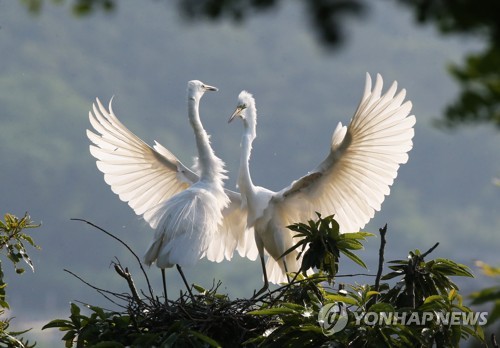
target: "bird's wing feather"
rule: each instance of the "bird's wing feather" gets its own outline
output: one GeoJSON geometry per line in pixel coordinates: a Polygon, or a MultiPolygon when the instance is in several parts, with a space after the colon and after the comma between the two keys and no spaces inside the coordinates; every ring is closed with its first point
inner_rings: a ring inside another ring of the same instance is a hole
{"type": "Polygon", "coordinates": [[[247,228],[246,224],[247,218],[247,210],[243,208],[241,203],[242,199],[239,193],[226,189],[224,190],[230,201],[227,207],[222,210],[222,223],[211,242],[207,251],[207,258],[211,261],[220,262],[225,259],[231,260],[235,249],[237,250],[241,257],[245,257],[254,260],[259,256],[254,237],[253,228],[247,228]]]}
{"type": "Polygon", "coordinates": [[[126,201],[136,214],[142,215],[149,224],[151,218],[148,213],[155,205],[166,200],[185,189],[198,180],[198,176],[185,166],[167,149],[158,143],[151,147],[144,142],[123,125],[115,115],[112,109],[112,99],[109,104],[109,112],[97,98],[93,106],[93,112],[89,112],[90,122],[96,133],[87,129],[87,136],[94,145],[90,145],[90,152],[97,159],[96,164],[100,171],[104,173],[105,182],[111,186],[112,191],[118,195],[122,201],[126,201]]]}
{"type": "Polygon", "coordinates": [[[390,191],[390,187],[396,177],[399,166],[408,160],[407,152],[411,149],[414,132],[415,116],[409,116],[412,105],[410,101],[403,102],[405,98],[405,89],[396,94],[398,84],[394,82],[387,92],[382,96],[382,78],[378,74],[373,91],[371,87],[371,77],[367,74],[365,89],[362,99],[348,127],[339,124],[333,134],[330,151],[326,159],[312,171],[275,195],[270,203],[269,209],[275,209],[288,220],[297,222],[315,218],[315,211],[327,216],[334,213],[342,232],[358,231],[374,216],[374,212],[380,210],[381,204],[390,191]]]}
{"type": "MultiPolygon", "coordinates": [[[[198,181],[199,177],[182,163],[167,149],[156,141],[152,148],[144,142],[121,123],[112,110],[112,99],[109,105],[109,112],[97,98],[89,115],[90,122],[96,133],[87,129],[87,136],[94,145],[90,145],[90,152],[97,159],[96,163],[100,171],[104,173],[104,178],[114,192],[134,210],[136,214],[141,215],[154,228],[153,214],[157,211],[154,208],[198,181]]],[[[241,209],[241,194],[226,189],[225,191],[231,202],[222,212],[223,216],[222,225],[217,232],[218,235],[208,249],[207,256],[210,260],[220,262],[225,258],[230,260],[236,247],[241,256],[255,260],[258,254],[253,235],[253,229],[246,229],[246,209],[241,209]]]]}
{"type": "Polygon", "coordinates": [[[222,212],[224,220],[223,221],[223,230],[228,231],[225,233],[232,235],[237,244],[236,249],[240,255],[240,256],[249,258],[251,260],[255,260],[258,255],[258,250],[255,241],[253,228],[247,228],[247,209],[242,204],[242,198],[240,193],[232,191],[226,189],[225,191],[230,200],[230,204],[222,212]]]}

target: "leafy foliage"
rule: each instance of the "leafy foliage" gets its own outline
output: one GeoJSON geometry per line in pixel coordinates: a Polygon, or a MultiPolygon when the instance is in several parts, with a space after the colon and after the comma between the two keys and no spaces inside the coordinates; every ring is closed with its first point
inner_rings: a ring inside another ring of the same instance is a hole
{"type": "Polygon", "coordinates": [[[482,52],[471,54],[469,55],[462,66],[454,65],[450,67],[450,72],[455,79],[460,85],[462,90],[460,95],[455,102],[448,106],[446,110],[445,119],[437,124],[449,127],[455,127],[459,125],[477,123],[491,123],[500,129],[500,75],[498,72],[500,68],[500,43],[499,45],[490,47],[482,52]]]}
{"type": "MultiPolygon", "coordinates": [[[[470,295],[472,299],[472,305],[481,305],[487,303],[492,303],[493,307],[489,314],[488,321],[488,325],[492,324],[500,319],[500,284],[492,287],[486,288],[475,292],[470,295]]],[[[482,271],[486,275],[490,277],[500,279],[500,267],[494,267],[483,262],[477,260],[476,264],[482,271]]]]}
{"type": "Polygon", "coordinates": [[[318,220],[290,226],[301,238],[296,246],[304,255],[301,271],[296,273],[290,283],[281,286],[258,297],[232,300],[217,291],[221,282],[209,289],[194,284],[175,301],[161,300],[149,289],[150,295],[139,295],[129,272],[117,263],[114,268],[129,284],[131,294],[118,294],[94,287],[101,293],[111,295],[120,300],[123,312],[108,311],[96,306],[84,305],[91,313],[85,316],[76,304],[71,304],[70,320],[57,319],[48,323],[43,329],[57,328],[65,333],[63,337],[66,347],[99,346],[121,347],[126,346],[173,346],[213,347],[226,346],[265,347],[325,347],[329,346],[458,347],[463,340],[473,337],[484,343],[484,336],[478,320],[450,323],[449,316],[453,313],[472,319],[475,314],[465,305],[456,285],[450,280],[451,276],[473,277],[467,266],[445,259],[424,260],[438,245],[423,253],[417,250],[410,252],[407,260],[390,261],[390,273],[376,276],[384,280],[399,280],[393,285],[376,281],[377,286],[368,284],[337,284],[340,253],[346,255],[361,266],[366,265],[350,251],[362,249],[361,241],[370,234],[362,233],[344,237],[338,233],[338,225],[331,215],[322,219],[318,214],[318,220]],[[434,313],[426,322],[412,321],[401,321],[401,318],[418,318],[427,313],[434,313]],[[330,332],[329,324],[342,321],[343,326],[330,332]],[[317,266],[316,272],[307,275],[304,271],[317,266]],[[325,308],[342,308],[336,312],[325,312],[325,308]],[[377,320],[369,319],[377,314],[377,320]]]}
{"type": "Polygon", "coordinates": [[[253,336],[253,330],[264,330],[267,323],[248,313],[248,308],[253,308],[254,304],[247,300],[230,301],[228,297],[217,293],[219,284],[211,289],[205,289],[199,286],[192,286],[200,293],[192,297],[186,293],[181,294],[178,300],[174,302],[170,301],[162,302],[157,298],[135,299],[131,298],[125,313],[106,311],[97,306],[84,305],[92,314],[84,315],[76,304],[71,303],[71,314],[69,320],[56,319],[45,325],[42,329],[57,328],[65,333],[63,337],[66,347],[79,347],[96,346],[112,342],[114,347],[122,347],[126,346],[141,347],[151,346],[166,347],[174,346],[183,347],[206,347],[235,346],[253,336]]]}
{"type": "Polygon", "coordinates": [[[339,230],[339,225],[332,215],[322,218],[321,214],[317,213],[318,221],[310,220],[308,224],[298,223],[288,226],[289,229],[298,233],[294,237],[299,240],[295,245],[284,253],[285,255],[296,249],[300,248],[299,257],[303,254],[301,270],[305,276],[309,269],[315,268],[326,272],[330,281],[334,278],[339,269],[339,261],[341,253],[348,257],[353,261],[362,267],[367,268],[364,262],[350,250],[358,250],[363,249],[362,241],[374,234],[366,232],[346,233],[341,234],[339,230]]]}
{"type": "Polygon", "coordinates": [[[485,123],[493,125],[500,130],[500,77],[499,73],[500,37],[500,2],[490,0],[466,1],[450,1],[430,0],[426,1],[398,0],[414,10],[415,16],[420,23],[432,23],[443,33],[465,35],[473,37],[479,36],[485,38],[486,46],[483,51],[469,55],[461,65],[453,64],[450,68],[450,72],[460,86],[461,90],[459,97],[447,107],[444,118],[437,124],[449,127],[472,124],[485,123]]]}
{"type": "Polygon", "coordinates": [[[34,242],[31,236],[30,236],[22,232],[26,229],[36,228],[40,226],[32,222],[29,215],[26,213],[23,218],[20,219],[11,214],[5,214],[4,218],[5,222],[0,220],[0,250],[5,253],[7,257],[13,264],[17,273],[20,274],[24,273],[24,269],[17,266],[22,260],[34,271],[33,264],[27,253],[24,243],[26,242],[34,248],[39,249],[39,248],[34,242]]]}
{"type": "MultiPolygon", "coordinates": [[[[25,229],[29,229],[39,227],[39,225],[32,223],[30,216],[26,213],[21,219],[11,214],[4,214],[4,221],[0,221],[0,253],[4,254],[13,264],[17,274],[23,274],[25,270],[17,265],[23,260],[34,272],[34,266],[26,251],[25,242],[37,249],[40,249],[35,243],[31,236],[23,232],[25,229]]],[[[17,332],[9,332],[8,330],[11,319],[2,319],[0,321],[0,347],[33,347],[28,342],[24,343],[22,338],[16,338],[29,330],[17,332]]],[[[7,284],[4,280],[4,276],[1,259],[0,262],[0,315],[4,314],[6,309],[10,308],[6,298],[6,290],[7,284]]]]}
{"type": "Polygon", "coordinates": [[[409,253],[408,260],[400,260],[390,261],[392,272],[382,277],[383,281],[397,277],[403,276],[403,279],[398,286],[387,293],[387,298],[395,302],[400,306],[410,306],[415,308],[423,304],[428,297],[433,295],[444,294],[451,290],[457,290],[458,288],[447,276],[459,276],[474,277],[465,265],[455,263],[454,261],[445,259],[438,259],[425,262],[423,256],[418,249],[409,253]]]}

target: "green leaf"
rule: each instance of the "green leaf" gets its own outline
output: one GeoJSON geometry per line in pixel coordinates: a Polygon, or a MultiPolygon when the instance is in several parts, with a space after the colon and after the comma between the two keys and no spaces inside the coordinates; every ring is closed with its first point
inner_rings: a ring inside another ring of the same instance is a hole
{"type": "Polygon", "coordinates": [[[337,246],[340,250],[347,249],[355,250],[359,250],[363,249],[363,246],[359,241],[355,240],[345,239],[346,240],[341,240],[337,242],[337,246]]]}
{"type": "Polygon", "coordinates": [[[466,326],[462,326],[462,331],[466,332],[466,333],[483,341],[484,341],[484,331],[480,325],[475,325],[474,328],[466,326]]]}
{"type": "Polygon", "coordinates": [[[499,300],[500,300],[500,288],[499,286],[495,286],[493,287],[489,287],[473,293],[469,296],[473,299],[472,303],[473,305],[477,305],[492,301],[499,300]]]}
{"type": "Polygon", "coordinates": [[[80,313],[80,309],[76,304],[72,303],[70,305],[70,312],[72,316],[78,316],[80,313]]]}
{"type": "Polygon", "coordinates": [[[291,314],[296,313],[296,311],[292,309],[284,307],[272,307],[272,308],[257,310],[248,312],[248,314],[255,315],[274,315],[287,314],[291,314]]]}
{"type": "Polygon", "coordinates": [[[308,324],[304,324],[306,325],[301,325],[297,328],[301,331],[307,332],[306,331],[322,334],[323,333],[323,329],[316,325],[308,324]]]}
{"type": "Polygon", "coordinates": [[[385,312],[389,313],[395,312],[395,308],[391,304],[382,302],[380,302],[372,305],[369,309],[370,312],[378,312],[376,313],[385,312]]]}
{"type": "Polygon", "coordinates": [[[424,304],[427,304],[438,301],[438,302],[442,302],[443,300],[443,296],[439,295],[430,295],[432,296],[428,296],[424,301],[424,304]]]}
{"type": "MultiPolygon", "coordinates": [[[[77,334],[76,331],[72,330],[70,331],[68,331],[62,338],[62,340],[67,341],[73,341],[77,334]]],[[[72,346],[71,344],[70,347],[72,346]]]]}
{"type": "Polygon", "coordinates": [[[5,300],[1,299],[0,300],[0,306],[1,308],[10,309],[10,306],[9,305],[5,300]]]}
{"type": "Polygon", "coordinates": [[[106,318],[106,316],[103,308],[96,306],[89,305],[88,308],[90,309],[97,314],[97,315],[101,320],[105,320],[106,318]]]}
{"type": "Polygon", "coordinates": [[[367,269],[367,267],[365,263],[356,255],[348,250],[341,250],[342,253],[348,257],[353,261],[362,267],[366,269],[367,269]]]}
{"type": "Polygon", "coordinates": [[[293,303],[280,303],[281,306],[291,309],[298,313],[304,312],[305,308],[304,306],[293,303]]]}
{"type": "Polygon", "coordinates": [[[404,276],[404,273],[399,271],[395,271],[397,272],[391,272],[381,277],[381,280],[388,280],[393,278],[398,277],[404,276]]]}
{"type": "Polygon", "coordinates": [[[26,241],[32,246],[38,249],[40,249],[41,248],[37,245],[35,243],[32,237],[26,234],[21,234],[20,237],[20,239],[22,239],[26,241]]]}
{"type": "Polygon", "coordinates": [[[377,291],[375,291],[371,290],[373,291],[368,291],[366,294],[366,298],[369,298],[373,296],[378,295],[381,293],[377,291]]]}
{"type": "Polygon", "coordinates": [[[71,321],[60,319],[56,319],[51,321],[42,327],[42,330],[49,328],[60,328],[61,331],[66,331],[74,328],[74,327],[71,321]]]}
{"type": "Polygon", "coordinates": [[[221,345],[213,339],[197,331],[192,330],[188,330],[189,333],[208,344],[212,347],[221,347],[221,345]]]}
{"type": "Polygon", "coordinates": [[[340,295],[332,294],[329,294],[325,295],[325,297],[328,301],[329,302],[342,302],[348,304],[354,305],[358,305],[358,301],[355,299],[351,297],[340,295]]]}
{"type": "Polygon", "coordinates": [[[364,240],[367,238],[365,237],[370,237],[375,236],[375,234],[368,232],[355,232],[351,233],[344,233],[342,236],[347,239],[360,239],[364,240]]]}
{"type": "Polygon", "coordinates": [[[192,284],[195,290],[202,294],[206,293],[206,289],[205,288],[201,286],[196,284],[192,284]]]}
{"type": "Polygon", "coordinates": [[[500,277],[500,267],[495,267],[481,261],[476,261],[476,266],[479,267],[483,274],[489,277],[500,277]]]}

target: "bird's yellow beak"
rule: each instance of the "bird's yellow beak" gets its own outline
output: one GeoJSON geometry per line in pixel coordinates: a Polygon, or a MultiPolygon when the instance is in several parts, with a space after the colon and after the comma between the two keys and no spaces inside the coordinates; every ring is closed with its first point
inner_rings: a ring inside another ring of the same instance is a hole
{"type": "Polygon", "coordinates": [[[204,84],[203,86],[206,92],[207,91],[218,91],[218,87],[217,89],[216,87],[204,84]]]}
{"type": "Polygon", "coordinates": [[[241,116],[242,109],[243,111],[244,109],[244,108],[240,106],[238,106],[230,117],[228,121],[228,123],[232,122],[235,117],[240,116],[241,116]]]}

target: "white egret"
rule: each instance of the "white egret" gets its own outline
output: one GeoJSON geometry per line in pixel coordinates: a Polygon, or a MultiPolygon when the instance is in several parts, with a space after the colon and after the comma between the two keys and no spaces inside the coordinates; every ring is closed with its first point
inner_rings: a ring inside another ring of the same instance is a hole
{"type": "Polygon", "coordinates": [[[174,266],[192,266],[201,258],[206,256],[209,260],[219,262],[225,258],[230,260],[236,248],[243,255],[255,260],[257,253],[254,244],[245,228],[245,212],[240,209],[241,203],[240,194],[223,189],[223,180],[226,179],[223,161],[216,156],[210,145],[209,138],[201,123],[198,109],[200,100],[205,91],[216,91],[216,88],[196,80],[188,82],[188,117],[194,131],[198,153],[197,174],[186,167],[168,150],[156,141],[154,147],[149,146],[124,126],[115,116],[110,100],[109,113],[97,98],[93,108],[93,113],[89,112],[90,123],[98,135],[87,129],[87,136],[94,145],[90,145],[90,152],[96,159],[98,169],[103,172],[105,181],[116,194],[148,222],[155,231],[155,235],[144,256],[144,262],[148,265],[155,263],[162,271],[166,296],[165,276],[164,269],[174,266]]]}
{"type": "Polygon", "coordinates": [[[243,91],[239,94],[237,107],[228,122],[239,116],[243,120],[244,128],[241,143],[240,167],[238,185],[248,214],[246,226],[254,228],[256,241],[264,273],[264,291],[268,286],[268,280],[274,283],[284,282],[287,272],[298,272],[300,265],[296,251],[280,259],[284,252],[294,245],[293,234],[286,226],[316,218],[315,211],[325,215],[334,214],[342,232],[354,232],[363,227],[374,215],[374,211],[378,211],[395,178],[400,165],[407,162],[414,132],[415,116],[409,116],[412,105],[410,101],[403,102],[406,94],[404,89],[396,94],[398,83],[394,82],[387,92],[381,96],[383,81],[379,74],[372,91],[371,77],[367,73],[364,93],[356,111],[347,128],[339,123],[334,131],[328,155],[315,169],[279,192],[275,192],[253,184],[249,168],[252,143],[256,136],[256,113],[255,100],[250,93],[243,91]],[[264,261],[264,250],[270,255],[265,265],[264,261]]]}

